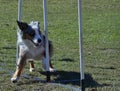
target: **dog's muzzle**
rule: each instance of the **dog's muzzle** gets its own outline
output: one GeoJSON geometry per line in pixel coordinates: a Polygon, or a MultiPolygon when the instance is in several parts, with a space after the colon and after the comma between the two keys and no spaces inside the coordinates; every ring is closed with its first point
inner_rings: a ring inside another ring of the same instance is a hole
{"type": "Polygon", "coordinates": [[[35,45],[36,46],[40,46],[42,44],[42,40],[40,39],[36,39],[38,40],[34,40],[33,42],[35,45]]]}

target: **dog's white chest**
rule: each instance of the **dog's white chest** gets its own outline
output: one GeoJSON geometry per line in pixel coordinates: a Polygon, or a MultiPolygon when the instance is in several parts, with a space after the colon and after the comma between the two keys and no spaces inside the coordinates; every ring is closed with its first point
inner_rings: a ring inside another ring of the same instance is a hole
{"type": "Polygon", "coordinates": [[[28,60],[29,59],[37,59],[35,60],[40,59],[43,57],[45,50],[45,49],[43,45],[37,46],[36,46],[31,42],[28,40],[24,41],[25,42],[22,41],[23,44],[20,44],[20,49],[22,49],[22,54],[21,55],[27,54],[26,55],[28,60]]]}
{"type": "Polygon", "coordinates": [[[28,50],[28,55],[29,57],[34,59],[38,59],[42,58],[45,50],[43,46],[39,46],[41,47],[33,47],[29,49],[28,50]]]}

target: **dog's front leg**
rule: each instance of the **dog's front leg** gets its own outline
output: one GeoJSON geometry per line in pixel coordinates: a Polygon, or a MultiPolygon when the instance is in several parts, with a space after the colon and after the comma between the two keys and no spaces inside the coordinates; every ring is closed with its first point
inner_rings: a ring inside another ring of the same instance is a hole
{"type": "Polygon", "coordinates": [[[30,66],[29,72],[30,71],[31,72],[35,71],[34,62],[30,60],[29,62],[30,66]]]}
{"type": "Polygon", "coordinates": [[[24,67],[26,63],[26,56],[25,55],[20,57],[19,58],[17,64],[16,70],[11,79],[11,83],[12,81],[13,83],[17,82],[19,78],[24,67]]]}

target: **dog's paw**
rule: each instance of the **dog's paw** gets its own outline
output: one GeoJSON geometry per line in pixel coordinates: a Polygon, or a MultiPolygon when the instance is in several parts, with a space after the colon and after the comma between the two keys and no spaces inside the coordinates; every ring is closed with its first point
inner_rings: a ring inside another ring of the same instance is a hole
{"type": "Polygon", "coordinates": [[[14,83],[16,83],[17,82],[19,78],[17,77],[15,78],[11,78],[11,82],[14,83]]]}
{"type": "Polygon", "coordinates": [[[56,69],[50,67],[50,69],[49,67],[50,72],[56,72],[56,69]]]}
{"type": "Polygon", "coordinates": [[[30,68],[29,70],[30,72],[34,72],[35,70],[35,68],[30,68]]]}

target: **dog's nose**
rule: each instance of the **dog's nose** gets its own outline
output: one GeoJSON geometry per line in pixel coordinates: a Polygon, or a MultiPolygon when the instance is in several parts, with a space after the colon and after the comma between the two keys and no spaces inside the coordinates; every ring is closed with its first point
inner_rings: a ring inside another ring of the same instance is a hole
{"type": "Polygon", "coordinates": [[[42,42],[41,41],[41,39],[38,39],[38,43],[42,42]]]}

